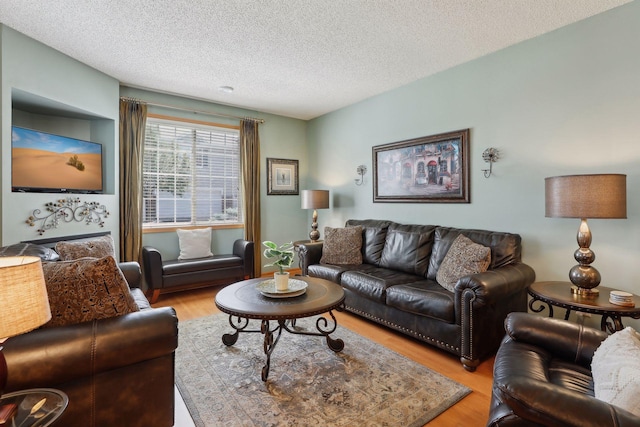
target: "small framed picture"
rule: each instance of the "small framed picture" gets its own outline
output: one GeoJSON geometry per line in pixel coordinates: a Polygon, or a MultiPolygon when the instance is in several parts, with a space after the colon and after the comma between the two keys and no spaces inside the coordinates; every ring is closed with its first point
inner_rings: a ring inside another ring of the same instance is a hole
{"type": "Polygon", "coordinates": [[[267,195],[299,195],[298,160],[267,158],[267,180],[268,186],[267,191],[267,195]]]}

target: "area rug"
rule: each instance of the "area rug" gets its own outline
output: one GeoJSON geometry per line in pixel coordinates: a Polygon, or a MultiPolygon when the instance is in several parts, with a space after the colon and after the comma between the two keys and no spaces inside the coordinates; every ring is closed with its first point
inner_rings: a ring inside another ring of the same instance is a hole
{"type": "MultiPolygon", "coordinates": [[[[176,384],[197,427],[230,426],[288,426],[292,427],[317,426],[422,426],[470,393],[470,389],[404,357],[341,326],[330,336],[344,340],[345,346],[341,352],[336,353],[329,349],[324,338],[283,333],[272,354],[269,378],[265,383],[261,379],[261,371],[266,359],[263,349],[263,336],[259,333],[241,333],[237,342],[229,348],[222,343],[222,334],[233,332],[226,314],[218,314],[179,323],[179,346],[176,352],[176,384]]],[[[295,327],[315,332],[315,318],[299,319],[295,327]]],[[[249,326],[253,329],[259,329],[260,321],[252,320],[249,326]]]]}

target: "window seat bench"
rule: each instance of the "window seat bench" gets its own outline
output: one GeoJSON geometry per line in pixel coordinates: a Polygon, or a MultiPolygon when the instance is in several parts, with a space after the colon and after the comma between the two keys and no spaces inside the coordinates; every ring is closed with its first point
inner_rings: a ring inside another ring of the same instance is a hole
{"type": "Polygon", "coordinates": [[[177,259],[163,260],[160,252],[155,248],[145,245],[142,250],[143,272],[148,287],[147,296],[151,303],[156,303],[161,293],[191,289],[222,284],[227,284],[253,277],[254,249],[254,242],[238,239],[233,244],[232,253],[228,254],[215,255],[207,257],[182,260],[177,259]]]}

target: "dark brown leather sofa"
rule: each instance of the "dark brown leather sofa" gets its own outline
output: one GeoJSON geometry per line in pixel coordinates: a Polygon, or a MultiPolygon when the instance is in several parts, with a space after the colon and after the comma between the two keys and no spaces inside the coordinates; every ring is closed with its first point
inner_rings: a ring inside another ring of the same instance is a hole
{"type": "Polygon", "coordinates": [[[506,334],[495,357],[491,406],[487,427],[527,426],[624,427],[640,426],[640,418],[623,409],[594,398],[591,364],[594,352],[607,336],[605,332],[563,320],[543,317],[525,313],[511,313],[505,321],[506,334]]]}
{"type": "Polygon", "coordinates": [[[254,242],[239,239],[234,242],[233,249],[231,254],[214,255],[210,257],[182,260],[163,260],[161,253],[155,248],[148,246],[142,248],[143,271],[151,303],[155,303],[161,292],[167,292],[221,284],[227,284],[253,277],[254,249],[254,242]]]}
{"type": "Polygon", "coordinates": [[[394,329],[459,356],[464,368],[473,372],[481,360],[496,352],[504,333],[503,322],[509,311],[527,311],[527,286],[535,280],[534,270],[521,262],[521,237],[516,234],[425,225],[405,225],[383,220],[348,220],[346,226],[362,225],[363,229],[363,263],[359,265],[334,265],[320,264],[323,243],[299,244],[298,253],[303,274],[326,279],[342,285],[346,295],[345,305],[347,310],[394,329]],[[491,248],[491,263],[487,272],[464,277],[459,280],[453,292],[446,290],[435,281],[437,271],[452,242],[461,233],[477,243],[491,248]]]}
{"type": "MultiPolygon", "coordinates": [[[[143,292],[138,288],[141,283],[141,271],[138,262],[119,263],[140,311],[115,317],[71,325],[39,329],[9,339],[3,344],[8,370],[6,393],[30,388],[55,388],[64,391],[69,396],[69,405],[55,425],[70,427],[139,426],[169,427],[174,425],[174,353],[178,343],[178,320],[173,307],[151,308],[143,292]]],[[[26,255],[39,256],[38,247],[30,246],[26,255]]]]}

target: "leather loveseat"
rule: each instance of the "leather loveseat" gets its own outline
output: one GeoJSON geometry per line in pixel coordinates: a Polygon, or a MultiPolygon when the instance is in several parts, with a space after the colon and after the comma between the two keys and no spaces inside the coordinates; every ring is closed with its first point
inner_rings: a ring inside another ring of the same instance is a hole
{"type": "Polygon", "coordinates": [[[508,426],[526,426],[623,427],[640,426],[640,418],[625,410],[595,398],[591,366],[594,352],[608,336],[606,332],[563,320],[543,317],[525,313],[511,313],[505,321],[506,334],[495,357],[490,413],[487,427],[508,426]]]}
{"type": "MultiPolygon", "coordinates": [[[[32,388],[55,388],[64,391],[69,396],[69,404],[55,425],[71,427],[95,427],[124,425],[132,427],[144,426],[169,427],[174,425],[174,356],[178,343],[178,319],[172,307],[151,308],[144,294],[139,288],[141,281],[141,271],[138,262],[126,262],[118,265],[129,285],[131,293],[140,310],[119,316],[69,325],[38,329],[9,339],[3,345],[8,371],[7,383],[4,392],[9,392],[32,388]]],[[[25,255],[40,256],[45,260],[52,260],[45,253],[56,244],[44,242],[44,246],[28,244],[25,253],[3,255],[25,255]]]]}
{"type": "Polygon", "coordinates": [[[143,272],[148,289],[146,290],[152,304],[156,302],[161,292],[169,292],[221,284],[227,284],[253,277],[254,251],[254,242],[238,239],[234,243],[231,253],[199,258],[181,260],[177,259],[163,259],[159,250],[150,246],[143,246],[142,251],[143,272]]]}
{"type": "Polygon", "coordinates": [[[464,368],[473,372],[481,360],[496,352],[504,333],[503,322],[509,311],[527,311],[527,286],[535,280],[534,270],[521,262],[521,238],[517,234],[426,225],[405,225],[383,220],[348,220],[346,226],[362,226],[362,265],[338,265],[320,264],[323,242],[301,244],[297,247],[303,274],[326,279],[342,285],[346,294],[345,305],[347,310],[459,356],[464,368]],[[463,277],[455,284],[455,293],[445,289],[436,282],[437,271],[453,241],[460,233],[475,242],[491,248],[491,259],[488,271],[463,277]]]}

